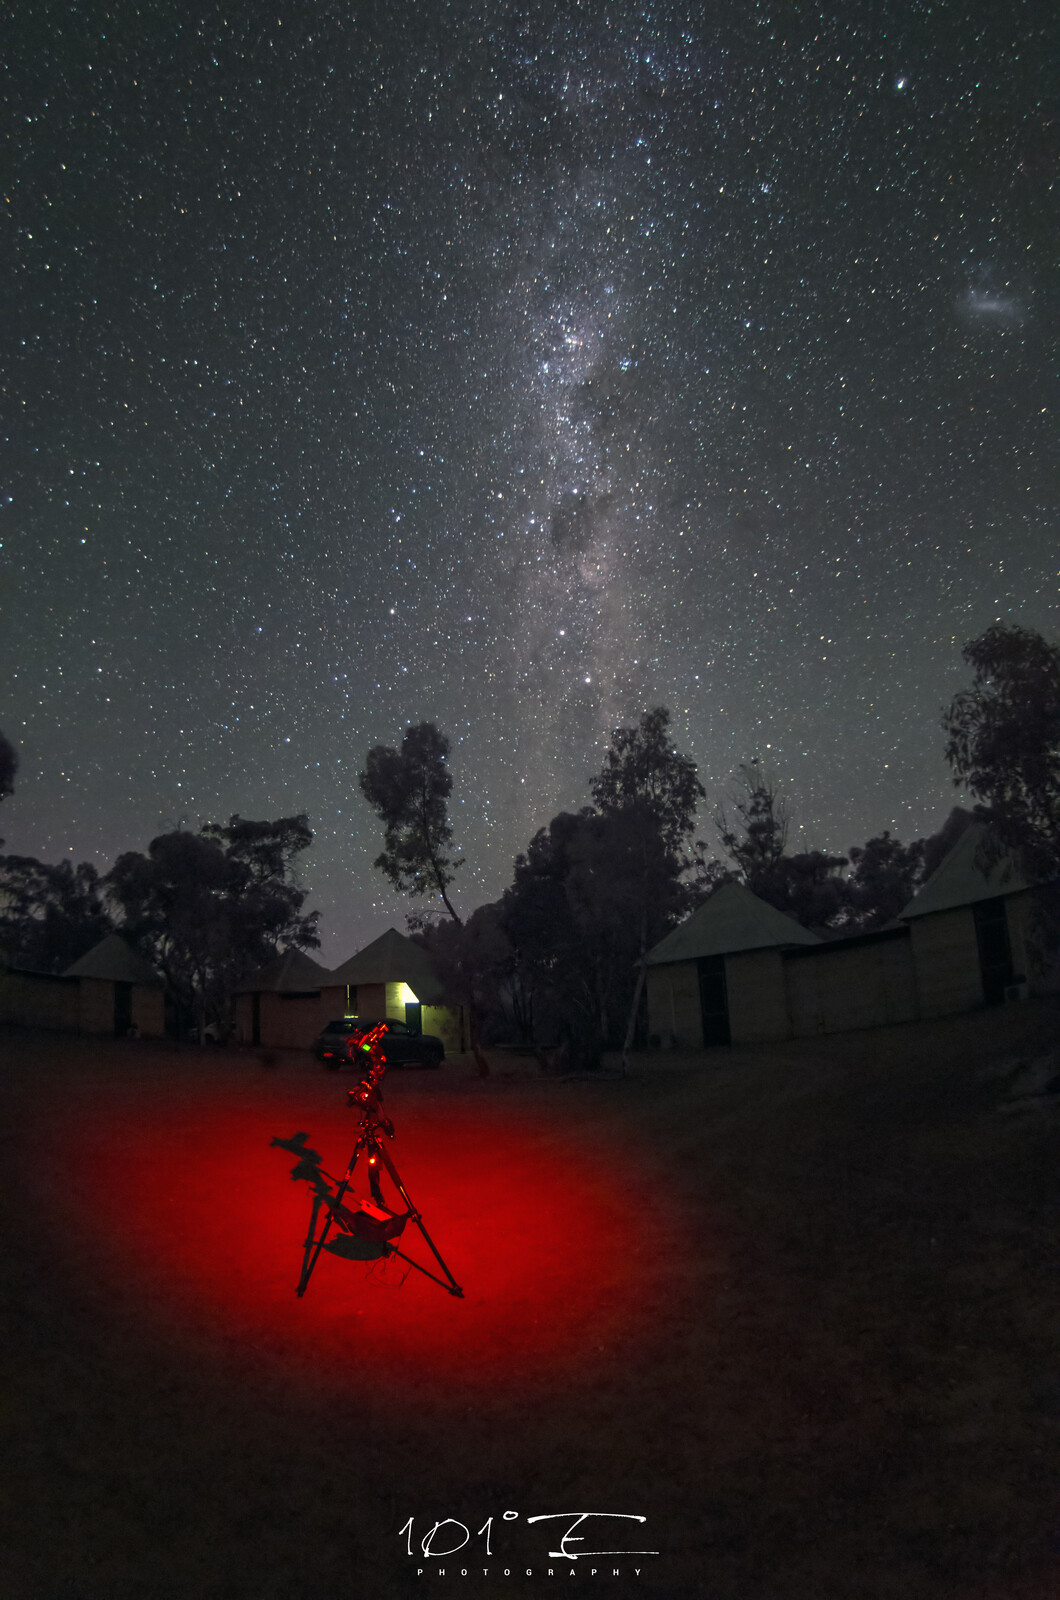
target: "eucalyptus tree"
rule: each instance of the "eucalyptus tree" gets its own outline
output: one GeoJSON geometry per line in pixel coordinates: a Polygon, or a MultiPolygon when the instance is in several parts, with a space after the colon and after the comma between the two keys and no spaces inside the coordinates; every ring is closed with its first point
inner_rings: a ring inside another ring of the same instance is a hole
{"type": "MultiPolygon", "coordinates": [[[[447,763],[451,744],[432,722],[409,726],[398,749],[380,745],[369,750],[359,782],[363,795],[384,826],[384,849],[374,862],[396,889],[414,899],[426,897],[440,899],[455,932],[437,939],[453,1000],[467,1008],[472,1050],[481,1077],[490,1073],[479,1039],[480,1005],[477,997],[482,975],[475,981],[470,975],[481,958],[482,941],[468,932],[448,893],[462,861],[452,859],[453,833],[447,810],[453,782],[447,763]]],[[[430,948],[430,912],[409,919],[415,926],[417,921],[430,948]]]]}

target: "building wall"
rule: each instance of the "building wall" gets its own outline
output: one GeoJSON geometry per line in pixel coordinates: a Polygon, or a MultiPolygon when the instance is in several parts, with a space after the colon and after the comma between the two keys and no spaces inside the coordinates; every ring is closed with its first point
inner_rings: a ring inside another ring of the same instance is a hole
{"type": "Polygon", "coordinates": [[[726,981],[731,1040],[734,1044],[759,1042],[789,1038],[792,1031],[785,1000],[784,976],[780,951],[767,949],[730,955],[725,958],[726,981]]]}
{"type": "MultiPolygon", "coordinates": [[[[115,1019],[115,984],[109,980],[82,978],[78,980],[79,992],[78,1026],[81,1034],[113,1036],[115,1019]]],[[[164,993],[163,988],[145,984],[133,984],[131,992],[131,1012],[132,1024],[143,1038],[164,1037],[164,993]]]]}
{"type": "Polygon", "coordinates": [[[132,995],[132,1011],[133,1023],[142,1038],[163,1038],[165,1033],[165,1005],[163,989],[144,985],[134,985],[132,995]]]}
{"type": "Polygon", "coordinates": [[[347,1006],[347,988],[340,985],[321,988],[318,1014],[323,1019],[309,1043],[314,1044],[316,1037],[327,1023],[349,1014],[347,1006]]]}
{"type": "Polygon", "coordinates": [[[794,1037],[855,1030],[914,1020],[919,1013],[911,941],[903,935],[848,945],[830,944],[787,953],[783,962],[786,1007],[794,1037]]]}
{"type": "Polygon", "coordinates": [[[79,1013],[79,1029],[83,1034],[110,1036],[114,1035],[114,982],[102,979],[82,978],[78,980],[80,992],[79,1013]]]}
{"type": "Polygon", "coordinates": [[[467,1032],[462,1008],[446,1006],[432,1006],[424,1005],[422,1009],[422,1030],[424,1034],[433,1035],[441,1039],[448,1054],[460,1053],[468,1049],[467,1032]]]}
{"type": "MultiPolygon", "coordinates": [[[[911,941],[901,934],[846,946],[834,944],[783,952],[774,949],[735,953],[725,957],[727,999],[731,1039],[734,1044],[755,1043],[880,1026],[915,1019],[918,1013],[911,941]]],[[[648,1033],[666,1041],[672,1036],[678,1048],[702,1047],[702,1025],[697,967],[695,960],[647,968],[648,1033]]]]}
{"type": "MultiPolygon", "coordinates": [[[[311,1049],[327,1023],[343,1015],[346,1001],[345,988],[336,986],[322,989],[318,995],[289,995],[268,991],[260,991],[260,1037],[258,1043],[263,1047],[294,1049],[311,1049]]],[[[237,996],[236,1013],[236,1038],[239,1043],[249,1045],[253,1043],[253,994],[245,993],[237,996]]]]}
{"type": "MultiPolygon", "coordinates": [[[[356,1015],[371,1018],[383,1018],[392,1014],[397,1015],[396,1010],[393,1014],[387,1010],[387,989],[397,987],[380,984],[361,984],[356,986],[356,1015]]],[[[403,1006],[399,1015],[404,1016],[403,1006]]]]}
{"type": "MultiPolygon", "coordinates": [[[[346,1014],[347,992],[345,987],[334,986],[322,990],[319,998],[290,996],[264,991],[260,994],[260,1042],[261,1047],[311,1049],[327,1023],[346,1014]]],[[[405,1020],[405,986],[401,984],[357,986],[357,1016],[405,1020]]],[[[466,1047],[464,1018],[460,1008],[425,1006],[422,1010],[422,1031],[441,1038],[448,1053],[458,1053],[466,1047]]],[[[236,998],[236,1040],[248,1046],[253,1043],[253,995],[245,992],[236,998]]]]}
{"type": "MultiPolygon", "coordinates": [[[[384,984],[361,984],[356,987],[355,1015],[370,1018],[390,1018],[406,1021],[406,1005],[417,998],[411,988],[403,981],[384,984]]],[[[430,1005],[423,1003],[421,1013],[421,1028],[423,1033],[433,1035],[441,1039],[448,1053],[460,1053],[468,1048],[466,1019],[461,1007],[430,1005]]]]}
{"type": "Polygon", "coordinates": [[[1,973],[0,978],[0,1021],[41,1029],[76,1032],[78,1027],[78,980],[37,974],[1,973]]]}
{"type": "MultiPolygon", "coordinates": [[[[837,942],[779,952],[775,950],[744,952],[725,956],[730,1034],[734,1044],[836,1033],[972,1011],[985,1004],[972,907],[964,906],[911,919],[904,930],[861,941],[837,942]]],[[[649,1034],[687,1049],[702,1047],[702,1026],[696,961],[648,967],[646,979],[649,1034]]],[[[1043,965],[1036,953],[1034,895],[1026,890],[1004,897],[1015,978],[1028,980],[1031,993],[1051,993],[1060,989],[1060,970],[1043,965]]]]}
{"type": "Polygon", "coordinates": [[[385,1009],[381,1014],[387,1017],[405,1021],[406,1013],[406,1004],[416,1000],[413,991],[403,982],[385,984],[385,1009]]]}
{"type": "Polygon", "coordinates": [[[253,1040],[253,1004],[252,995],[248,993],[241,993],[236,996],[235,1003],[235,1041],[240,1044],[250,1045],[253,1040]]]}
{"type": "Polygon", "coordinates": [[[701,1007],[696,963],[693,961],[649,966],[646,975],[646,982],[649,1037],[654,1036],[683,1048],[701,1048],[703,1040],[701,1007]]]}
{"type": "Polygon", "coordinates": [[[317,997],[263,992],[261,998],[261,1031],[263,1044],[283,1048],[311,1049],[327,1023],[342,1014],[344,998],[339,990],[322,990],[317,997]]]}
{"type": "MultiPolygon", "coordinates": [[[[360,985],[357,990],[358,1015],[383,1017],[406,1021],[406,1005],[417,1000],[414,992],[405,982],[392,982],[385,985],[360,985]],[[381,1006],[375,997],[383,995],[381,1006]]],[[[467,1048],[466,1033],[462,1008],[423,1004],[421,1011],[421,1032],[441,1038],[447,1053],[459,1053],[467,1048]]]]}
{"type": "Polygon", "coordinates": [[[984,1003],[978,948],[972,909],[966,905],[952,910],[911,918],[909,923],[920,1015],[926,1019],[976,1009],[984,1003]]]}
{"type": "Polygon", "coordinates": [[[1015,981],[1027,981],[1033,984],[1039,976],[1033,936],[1031,895],[1025,892],[1006,898],[1006,920],[1012,957],[1015,981]]]}
{"type": "MultiPolygon", "coordinates": [[[[926,1018],[975,1009],[985,1003],[972,907],[963,907],[910,919],[921,1013],[926,1018]]],[[[1060,973],[1041,958],[1035,927],[1035,897],[1031,891],[1019,891],[1005,897],[1005,911],[1015,981],[1027,981],[1032,994],[1054,993],[1060,985],[1060,973]]]]}
{"type": "Polygon", "coordinates": [[[1046,958],[1040,947],[1040,938],[1037,931],[1035,897],[1031,891],[1023,891],[1006,898],[1006,912],[1015,976],[1027,980],[1031,994],[1040,995],[1055,993],[1060,989],[1060,962],[1046,958]]]}

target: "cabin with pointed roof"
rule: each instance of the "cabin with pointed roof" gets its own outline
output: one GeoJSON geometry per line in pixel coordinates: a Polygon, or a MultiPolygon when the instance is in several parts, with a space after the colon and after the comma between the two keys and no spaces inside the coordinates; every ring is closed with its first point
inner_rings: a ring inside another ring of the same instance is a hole
{"type": "Polygon", "coordinates": [[[1034,886],[1027,882],[1012,854],[991,846],[985,825],[977,823],[970,826],[900,914],[911,935],[920,1017],[931,1018],[1001,1003],[1054,988],[1034,940],[1034,886]]]}
{"type": "Polygon", "coordinates": [[[465,1050],[466,1026],[462,1009],[444,1004],[444,990],[427,951],[392,927],[332,972],[302,952],[292,948],[241,986],[236,998],[236,1039],[243,1044],[279,1048],[312,1049],[327,1024],[345,1016],[401,1019],[417,1031],[441,1037],[448,1054],[465,1050]]]}
{"type": "Polygon", "coordinates": [[[262,969],[239,988],[236,995],[236,1041],[245,1045],[299,1049],[310,1049],[327,1023],[344,1014],[345,990],[324,967],[296,948],[290,948],[279,958],[262,969]]]}
{"type": "Polygon", "coordinates": [[[1011,856],[990,847],[984,827],[969,827],[890,927],[859,935],[822,940],[736,883],[723,884],[697,911],[649,952],[645,960],[649,1035],[685,1048],[727,1043],[752,1043],[825,1034],[944,1016],[1056,990],[1056,974],[1047,972],[1034,939],[1034,891],[1011,856]]]}
{"type": "Polygon", "coordinates": [[[118,933],[111,933],[65,970],[64,978],[78,980],[78,1029],[83,1034],[114,1037],[162,1038],[165,1032],[164,982],[147,960],[118,933]]]}
{"type": "Polygon", "coordinates": [[[720,1044],[762,1042],[791,1037],[791,1026],[786,1004],[782,952],[792,948],[821,945],[817,936],[737,883],[729,882],[717,889],[710,899],[652,949],[645,958],[649,1035],[685,1048],[720,1044]]]}
{"type": "Polygon", "coordinates": [[[737,883],[727,883],[646,957],[649,1033],[684,1046],[763,1042],[834,1033],[912,1020],[918,1015],[909,932],[901,925],[851,937],[823,940],[737,883]]]}
{"type": "Polygon", "coordinates": [[[467,1023],[462,1007],[445,1004],[444,989],[428,951],[392,927],[332,972],[332,981],[346,986],[346,1014],[372,1018],[391,1018],[405,1020],[413,1030],[441,1038],[448,1053],[460,1053],[467,1048],[467,1023]]]}

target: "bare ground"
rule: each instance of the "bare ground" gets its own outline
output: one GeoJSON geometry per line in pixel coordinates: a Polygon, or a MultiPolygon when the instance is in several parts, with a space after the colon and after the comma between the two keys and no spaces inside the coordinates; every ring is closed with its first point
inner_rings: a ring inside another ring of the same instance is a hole
{"type": "MultiPolygon", "coordinates": [[[[3,1600],[358,1600],[359,1596],[540,1594],[564,1586],[718,1600],[1044,1600],[1060,1595],[1059,1100],[1056,1007],[1036,1003],[952,1020],[755,1050],[641,1058],[632,1078],[560,1082],[508,1057],[485,1084],[459,1059],[436,1074],[390,1074],[400,1126],[441,1128],[456,1152],[470,1123],[514,1152],[522,1133],[537,1141],[532,1220],[564,1256],[554,1281],[525,1285],[485,1259],[504,1250],[504,1203],[480,1232],[482,1283],[504,1284],[515,1308],[507,1328],[485,1294],[455,1303],[427,1284],[393,1293],[375,1341],[356,1342],[359,1288],[321,1280],[294,1302],[286,1236],[275,1285],[260,1239],[242,1267],[245,1297],[230,1319],[195,1259],[224,1191],[168,1192],[165,1150],[142,1172],[131,1158],[145,1129],[171,1128],[175,1146],[240,1102],[254,1129],[306,1109],[300,1127],[316,1128],[343,1086],[305,1061],[5,1033],[2,1107],[8,1488],[3,1600]],[[636,1512],[656,1556],[555,1562],[536,1514],[577,1510],[636,1512]],[[150,1219],[184,1251],[177,1295],[99,1224],[117,1193],[142,1247],[150,1219]],[[459,1556],[408,1558],[399,1530],[412,1515],[416,1539],[450,1515],[474,1535],[459,1556]],[[70,1157],[72,1136],[102,1126],[113,1141],[95,1174],[70,1157]],[[539,1138],[551,1126],[569,1186],[549,1175],[539,1138]],[[432,1361],[434,1321],[460,1343],[432,1361]],[[296,1346],[300,1329],[313,1317],[320,1344],[296,1346]],[[494,1557],[476,1532],[492,1514],[494,1557]],[[579,1287],[599,1302],[598,1322],[579,1303],[579,1287]]],[[[446,1234],[476,1277],[453,1199],[446,1234]]]]}

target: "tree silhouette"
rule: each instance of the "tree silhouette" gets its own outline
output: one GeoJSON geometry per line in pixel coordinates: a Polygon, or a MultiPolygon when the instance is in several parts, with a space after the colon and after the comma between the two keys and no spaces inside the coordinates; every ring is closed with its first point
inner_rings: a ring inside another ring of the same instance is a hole
{"type": "Polygon", "coordinates": [[[451,742],[431,722],[410,727],[403,736],[401,750],[381,746],[370,749],[359,781],[363,794],[385,826],[384,850],[373,864],[388,877],[396,889],[413,897],[438,894],[453,921],[461,922],[447,894],[461,861],[451,860],[452,829],[448,819],[447,805],[453,780],[446,764],[451,742]]]}
{"type": "Polygon", "coordinates": [[[986,821],[995,839],[1020,857],[1027,876],[1046,879],[1060,873],[1060,649],[1032,630],[996,624],[964,647],[963,658],[974,670],[973,687],[957,694],[942,718],[947,740],[945,755],[953,771],[955,785],[967,787],[978,800],[977,815],[986,821]]]}
{"type": "Polygon", "coordinates": [[[614,729],[601,772],[592,780],[589,788],[598,811],[605,817],[636,812],[644,817],[665,849],[676,857],[685,851],[694,826],[697,804],[706,793],[698,779],[696,764],[668,744],[669,711],[661,706],[643,714],[636,726],[614,729]]]}
{"type": "Polygon", "coordinates": [[[854,846],[848,851],[851,869],[847,885],[848,898],[855,931],[867,932],[884,926],[895,918],[912,897],[922,880],[927,840],[916,840],[905,846],[885,830],[862,846],[854,846]]]}
{"type": "MultiPolygon", "coordinates": [[[[410,727],[403,736],[400,750],[382,746],[371,748],[359,780],[363,794],[384,824],[384,849],[374,863],[399,891],[415,897],[438,895],[455,929],[444,942],[444,960],[451,975],[462,974],[460,982],[449,990],[455,1003],[467,1005],[472,1050],[480,1076],[488,1076],[490,1068],[479,1042],[479,1007],[475,999],[476,983],[463,981],[473,970],[481,953],[479,938],[469,935],[447,892],[462,861],[451,859],[452,831],[447,807],[453,779],[446,764],[451,746],[449,740],[430,722],[410,727]]],[[[420,917],[417,924],[423,928],[426,918],[420,917]]]]}
{"type": "MultiPolygon", "coordinates": [[[[449,918],[440,920],[425,928],[417,938],[429,952],[447,997],[454,1003],[464,1007],[476,1020],[476,1048],[482,1019],[491,1012],[498,1013],[498,991],[502,985],[510,988],[513,976],[513,952],[500,921],[499,909],[491,904],[477,909],[464,923],[449,918]]],[[[488,1061],[483,1057],[488,1075],[488,1061]]]]}
{"type": "Polygon", "coordinates": [[[153,839],[146,854],[131,851],[120,856],[105,881],[109,896],[124,914],[126,930],[163,975],[172,998],[198,1020],[201,1041],[207,1021],[228,1025],[237,985],[285,949],[318,947],[317,913],[302,914],[305,893],[293,879],[293,860],[312,840],[306,816],[259,823],[235,816],[226,824],[207,824],[197,833],[179,829],[153,839]]]}
{"type": "Polygon", "coordinates": [[[789,823],[789,808],[775,781],[762,769],[758,758],[740,766],[742,789],[731,800],[734,817],[730,818],[722,805],[716,808],[713,819],[724,849],[739,874],[756,893],[754,882],[766,880],[786,851],[789,823]]]}
{"type": "Polygon", "coordinates": [[[535,835],[526,852],[517,859],[514,883],[502,900],[502,920],[527,987],[548,991],[562,1014],[572,1061],[582,1066],[594,1065],[607,1042],[622,1043],[624,1060],[632,1043],[647,951],[674,925],[691,901],[685,875],[697,801],[703,794],[693,762],[668,744],[669,712],[659,707],[644,714],[636,726],[615,729],[600,773],[590,783],[596,807],[559,815],[535,835]]]}
{"type": "Polygon", "coordinates": [[[579,897],[589,861],[594,862],[599,883],[588,901],[605,911],[605,917],[636,932],[636,977],[623,1044],[623,1065],[627,1066],[645,974],[644,957],[688,906],[688,889],[681,879],[691,864],[688,848],[694,825],[698,800],[705,796],[694,762],[669,745],[669,710],[661,706],[644,713],[636,726],[615,729],[602,770],[589,786],[605,827],[583,835],[581,859],[570,879],[570,892],[579,897]]]}
{"type": "MultiPolygon", "coordinates": [[[[617,964],[612,942],[617,927],[590,890],[591,837],[601,819],[588,808],[579,814],[561,813],[533,836],[526,851],[517,856],[513,883],[501,899],[501,920],[528,989],[548,998],[559,1012],[567,1053],[576,1067],[593,1067],[598,1063],[601,1044],[610,1030],[613,985],[617,964]]],[[[626,968],[631,972],[635,951],[627,948],[626,968]]]]}
{"type": "Polygon", "coordinates": [[[95,867],[89,863],[44,863],[29,857],[10,855],[0,857],[0,946],[37,970],[59,974],[115,929],[104,903],[103,888],[95,867]]]}
{"type": "MultiPolygon", "coordinates": [[[[848,885],[842,874],[848,858],[815,850],[788,855],[786,848],[790,823],[787,801],[756,759],[740,767],[743,789],[732,801],[732,818],[719,806],[714,819],[737,880],[744,882],[751,892],[812,930],[820,932],[836,931],[851,919],[848,885]]],[[[703,878],[717,887],[726,877],[721,863],[712,862],[702,867],[703,878]]]]}

